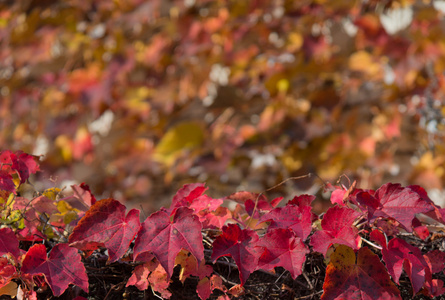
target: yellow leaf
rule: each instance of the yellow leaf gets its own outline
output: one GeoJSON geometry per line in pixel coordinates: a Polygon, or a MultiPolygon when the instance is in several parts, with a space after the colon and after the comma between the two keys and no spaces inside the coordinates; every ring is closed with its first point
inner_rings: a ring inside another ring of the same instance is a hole
{"type": "Polygon", "coordinates": [[[168,164],[173,163],[177,156],[185,150],[190,150],[198,147],[202,145],[204,138],[204,133],[200,125],[194,122],[184,122],[179,124],[168,130],[168,132],[163,136],[161,140],[158,144],[155,149],[154,157],[161,162],[168,164]]]}
{"type": "Polygon", "coordinates": [[[43,193],[44,196],[54,201],[56,200],[58,194],[60,193],[61,189],[59,188],[48,188],[50,189],[46,189],[43,193]]]}
{"type": "Polygon", "coordinates": [[[13,281],[11,281],[5,285],[4,286],[0,288],[0,295],[7,295],[12,297],[16,297],[17,296],[18,284],[13,281]]]}

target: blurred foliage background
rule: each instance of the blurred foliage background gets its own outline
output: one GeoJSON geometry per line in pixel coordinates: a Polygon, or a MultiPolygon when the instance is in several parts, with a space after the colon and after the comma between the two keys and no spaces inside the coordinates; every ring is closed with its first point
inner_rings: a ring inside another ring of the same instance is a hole
{"type": "MultiPolygon", "coordinates": [[[[260,192],[289,177],[313,173],[326,181],[335,182],[344,174],[363,188],[375,188],[388,181],[421,185],[429,190],[431,197],[443,205],[444,163],[445,21],[445,1],[307,0],[234,1],[226,0],[87,0],[81,1],[25,0],[7,1],[0,1],[0,144],[3,149],[22,150],[42,157],[42,169],[35,181],[37,189],[86,182],[95,194],[122,200],[131,206],[142,206],[148,213],[168,204],[171,197],[182,184],[189,182],[206,182],[213,197],[225,196],[239,190],[260,192]]],[[[289,182],[272,191],[288,198],[300,192],[316,193],[323,183],[318,177],[313,177],[289,182]]]]}

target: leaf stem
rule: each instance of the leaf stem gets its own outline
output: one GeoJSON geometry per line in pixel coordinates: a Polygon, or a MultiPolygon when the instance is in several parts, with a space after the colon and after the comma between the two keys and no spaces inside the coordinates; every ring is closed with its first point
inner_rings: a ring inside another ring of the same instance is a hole
{"type": "Polygon", "coordinates": [[[369,241],[366,239],[362,237],[362,240],[366,243],[380,250],[382,250],[382,247],[377,245],[378,244],[372,243],[374,242],[369,241]]]}

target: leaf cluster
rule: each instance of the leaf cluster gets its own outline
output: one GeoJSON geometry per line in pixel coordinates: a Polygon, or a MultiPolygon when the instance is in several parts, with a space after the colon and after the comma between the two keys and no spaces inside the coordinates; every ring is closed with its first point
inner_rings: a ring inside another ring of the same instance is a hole
{"type": "MultiPolygon", "coordinates": [[[[321,299],[402,299],[398,287],[403,277],[410,281],[411,296],[420,295],[435,297],[445,294],[444,282],[439,278],[445,266],[445,249],[440,248],[425,250],[403,238],[407,233],[431,245],[444,227],[445,210],[432,202],[422,187],[388,183],[376,190],[363,190],[352,184],[349,188],[328,184],[324,187],[331,192],[332,207],[319,216],[312,213],[311,204],[316,196],[300,195],[284,203],[282,197],[270,200],[262,194],[239,192],[223,198],[214,199],[204,193],[208,190],[203,183],[186,184],[174,196],[171,205],[152,214],[141,223],[138,209],[126,210],[125,206],[115,199],[104,199],[97,201],[85,185],[73,186],[72,196],[62,197],[59,190],[51,189],[29,200],[6,190],[10,203],[4,202],[4,211],[20,211],[21,221],[6,218],[0,231],[0,293],[23,299],[36,299],[45,290],[56,297],[67,294],[84,300],[90,290],[91,269],[85,262],[102,260],[106,266],[127,265],[132,267],[120,288],[133,286],[142,291],[149,290],[152,294],[165,299],[172,297],[172,286],[175,280],[183,283],[192,280],[199,299],[228,299],[249,293],[249,278],[260,273],[301,283],[303,277],[308,287],[306,297],[315,297],[321,294],[321,299]],[[308,278],[307,267],[317,257],[324,259],[323,268],[325,273],[322,291],[317,291],[308,278]]],[[[270,297],[279,297],[298,290],[275,286],[265,292],[270,297]]],[[[33,159],[21,170],[22,174],[39,168],[33,159]]],[[[26,154],[3,151],[0,156],[28,157],[26,154]]],[[[20,189],[21,180],[16,180],[15,185],[20,189]]]]}

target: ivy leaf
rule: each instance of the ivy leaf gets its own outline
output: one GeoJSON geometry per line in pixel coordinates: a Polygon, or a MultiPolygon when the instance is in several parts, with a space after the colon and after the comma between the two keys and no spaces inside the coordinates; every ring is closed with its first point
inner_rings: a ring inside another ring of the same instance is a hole
{"type": "Polygon", "coordinates": [[[404,188],[399,184],[387,183],[377,190],[374,195],[369,195],[369,192],[362,192],[357,195],[357,201],[360,202],[360,198],[364,196],[362,193],[368,193],[367,198],[375,198],[379,204],[369,221],[371,222],[379,217],[396,219],[408,232],[412,232],[412,221],[417,213],[425,213],[434,210],[434,206],[429,202],[424,199],[416,192],[409,188],[404,188]]]}
{"type": "Polygon", "coordinates": [[[211,257],[214,262],[221,256],[229,256],[233,258],[239,270],[239,275],[241,282],[241,286],[245,283],[250,274],[256,269],[258,263],[258,259],[261,253],[259,248],[255,246],[258,240],[258,236],[256,232],[250,229],[246,229],[242,230],[237,224],[230,224],[222,228],[222,234],[217,237],[213,243],[213,252],[211,257]]]}
{"type": "Polygon", "coordinates": [[[445,267],[445,253],[441,251],[436,249],[437,250],[430,251],[426,254],[423,256],[428,258],[431,264],[431,270],[433,274],[441,272],[445,267]]]}
{"type": "Polygon", "coordinates": [[[306,259],[306,255],[309,251],[300,238],[295,236],[292,230],[278,228],[267,232],[265,236],[258,241],[258,246],[264,247],[264,251],[259,259],[257,269],[271,270],[275,267],[281,266],[290,272],[293,279],[294,279],[302,273],[302,267],[306,259]]]}
{"type": "Polygon", "coordinates": [[[420,249],[409,244],[405,241],[399,238],[392,238],[387,245],[384,235],[378,230],[376,229],[371,232],[370,237],[382,246],[382,256],[389,273],[397,284],[399,284],[399,279],[404,269],[410,279],[413,289],[415,295],[424,285],[427,280],[431,284],[431,269],[422,254],[420,249]]]}
{"type": "Polygon", "coordinates": [[[303,195],[295,196],[292,200],[288,201],[287,205],[288,204],[294,204],[298,206],[310,206],[311,204],[316,198],[314,195],[310,195],[304,194],[303,195]]]}
{"type": "Polygon", "coordinates": [[[9,228],[3,228],[1,229],[0,230],[0,256],[4,255],[5,254],[10,253],[16,258],[20,257],[21,251],[19,248],[19,242],[14,232],[9,228]]]}
{"type": "Polygon", "coordinates": [[[17,171],[19,175],[20,179],[20,183],[23,183],[29,178],[30,174],[34,174],[39,170],[39,166],[36,162],[34,158],[34,156],[28,154],[21,151],[18,151],[14,153],[11,153],[10,157],[11,157],[12,164],[11,168],[17,171]]]}
{"type": "Polygon", "coordinates": [[[272,210],[268,213],[260,218],[259,222],[272,221],[268,229],[268,230],[276,228],[288,228],[293,230],[299,238],[300,237],[304,242],[312,230],[312,208],[309,206],[305,206],[299,207],[296,205],[287,205],[284,207],[276,208],[272,210]]]}
{"type": "Polygon", "coordinates": [[[187,251],[181,250],[178,254],[175,259],[175,265],[180,265],[181,269],[179,275],[179,279],[182,283],[190,276],[196,276],[200,279],[205,278],[203,277],[208,277],[213,273],[213,269],[211,265],[206,265],[205,260],[202,260],[200,264],[198,265],[196,258],[187,251]]]}
{"type": "MultiPolygon", "coordinates": [[[[208,299],[213,291],[214,289],[218,289],[224,292],[227,292],[227,288],[224,285],[222,280],[220,276],[216,275],[212,275],[209,279],[209,277],[205,277],[198,282],[197,289],[198,296],[203,300],[208,299]]],[[[221,296],[217,298],[220,299],[229,299],[221,296]]]]}
{"type": "Polygon", "coordinates": [[[134,260],[138,260],[138,255],[148,251],[153,253],[170,276],[172,275],[176,256],[183,249],[188,250],[200,263],[204,256],[204,248],[202,244],[201,224],[197,216],[193,214],[193,210],[185,207],[181,207],[174,211],[172,218],[165,211],[159,211],[149,216],[142,224],[135,242],[134,253],[134,260]]]}
{"type": "Polygon", "coordinates": [[[382,299],[401,299],[399,291],[390,278],[384,266],[380,261],[379,257],[366,247],[360,248],[356,255],[350,247],[343,245],[339,245],[331,256],[329,265],[327,266],[325,280],[323,286],[323,292],[321,299],[325,300],[336,299],[361,299],[365,300],[382,299]]]}
{"type": "Polygon", "coordinates": [[[119,201],[112,199],[105,199],[95,203],[86,213],[84,217],[77,224],[69,238],[70,247],[71,246],[87,252],[92,251],[103,245],[108,249],[109,255],[109,262],[115,262],[126,253],[132,241],[140,227],[139,214],[139,210],[133,209],[128,212],[127,216],[125,216],[126,208],[119,201]]]}
{"type": "MultiPolygon", "coordinates": [[[[4,288],[6,286],[10,283],[12,279],[19,277],[15,266],[9,261],[7,257],[0,257],[0,288],[4,288]]],[[[1,293],[0,293],[0,295],[5,295],[1,293]]]]}
{"type": "Polygon", "coordinates": [[[31,247],[26,254],[22,264],[21,272],[24,274],[38,275],[43,273],[51,289],[56,297],[61,295],[68,287],[71,283],[78,286],[88,293],[88,279],[84,265],[81,261],[81,257],[76,249],[70,247],[66,244],[58,244],[53,247],[49,256],[47,257],[45,245],[38,244],[31,247]]]}
{"type": "Polygon", "coordinates": [[[205,210],[210,212],[214,211],[219,208],[222,203],[223,203],[223,199],[214,199],[206,195],[201,195],[194,201],[190,204],[189,208],[193,209],[196,213],[200,212],[205,210]]]}
{"type": "Polygon", "coordinates": [[[13,181],[13,179],[9,173],[3,170],[1,170],[0,173],[0,190],[10,192],[16,194],[16,190],[15,185],[13,181]]]}
{"type": "Polygon", "coordinates": [[[329,247],[334,243],[346,245],[356,250],[359,249],[361,241],[357,228],[352,226],[354,222],[361,214],[347,207],[334,206],[328,209],[321,222],[322,229],[315,232],[311,237],[310,245],[313,246],[314,251],[321,252],[325,257],[329,247]]]}
{"type": "Polygon", "coordinates": [[[126,286],[134,285],[140,290],[146,290],[150,285],[154,291],[159,292],[164,299],[168,299],[171,297],[171,293],[168,290],[169,283],[170,283],[168,274],[165,270],[160,264],[158,260],[152,260],[138,266],[134,270],[132,275],[129,279],[126,286]]]}

